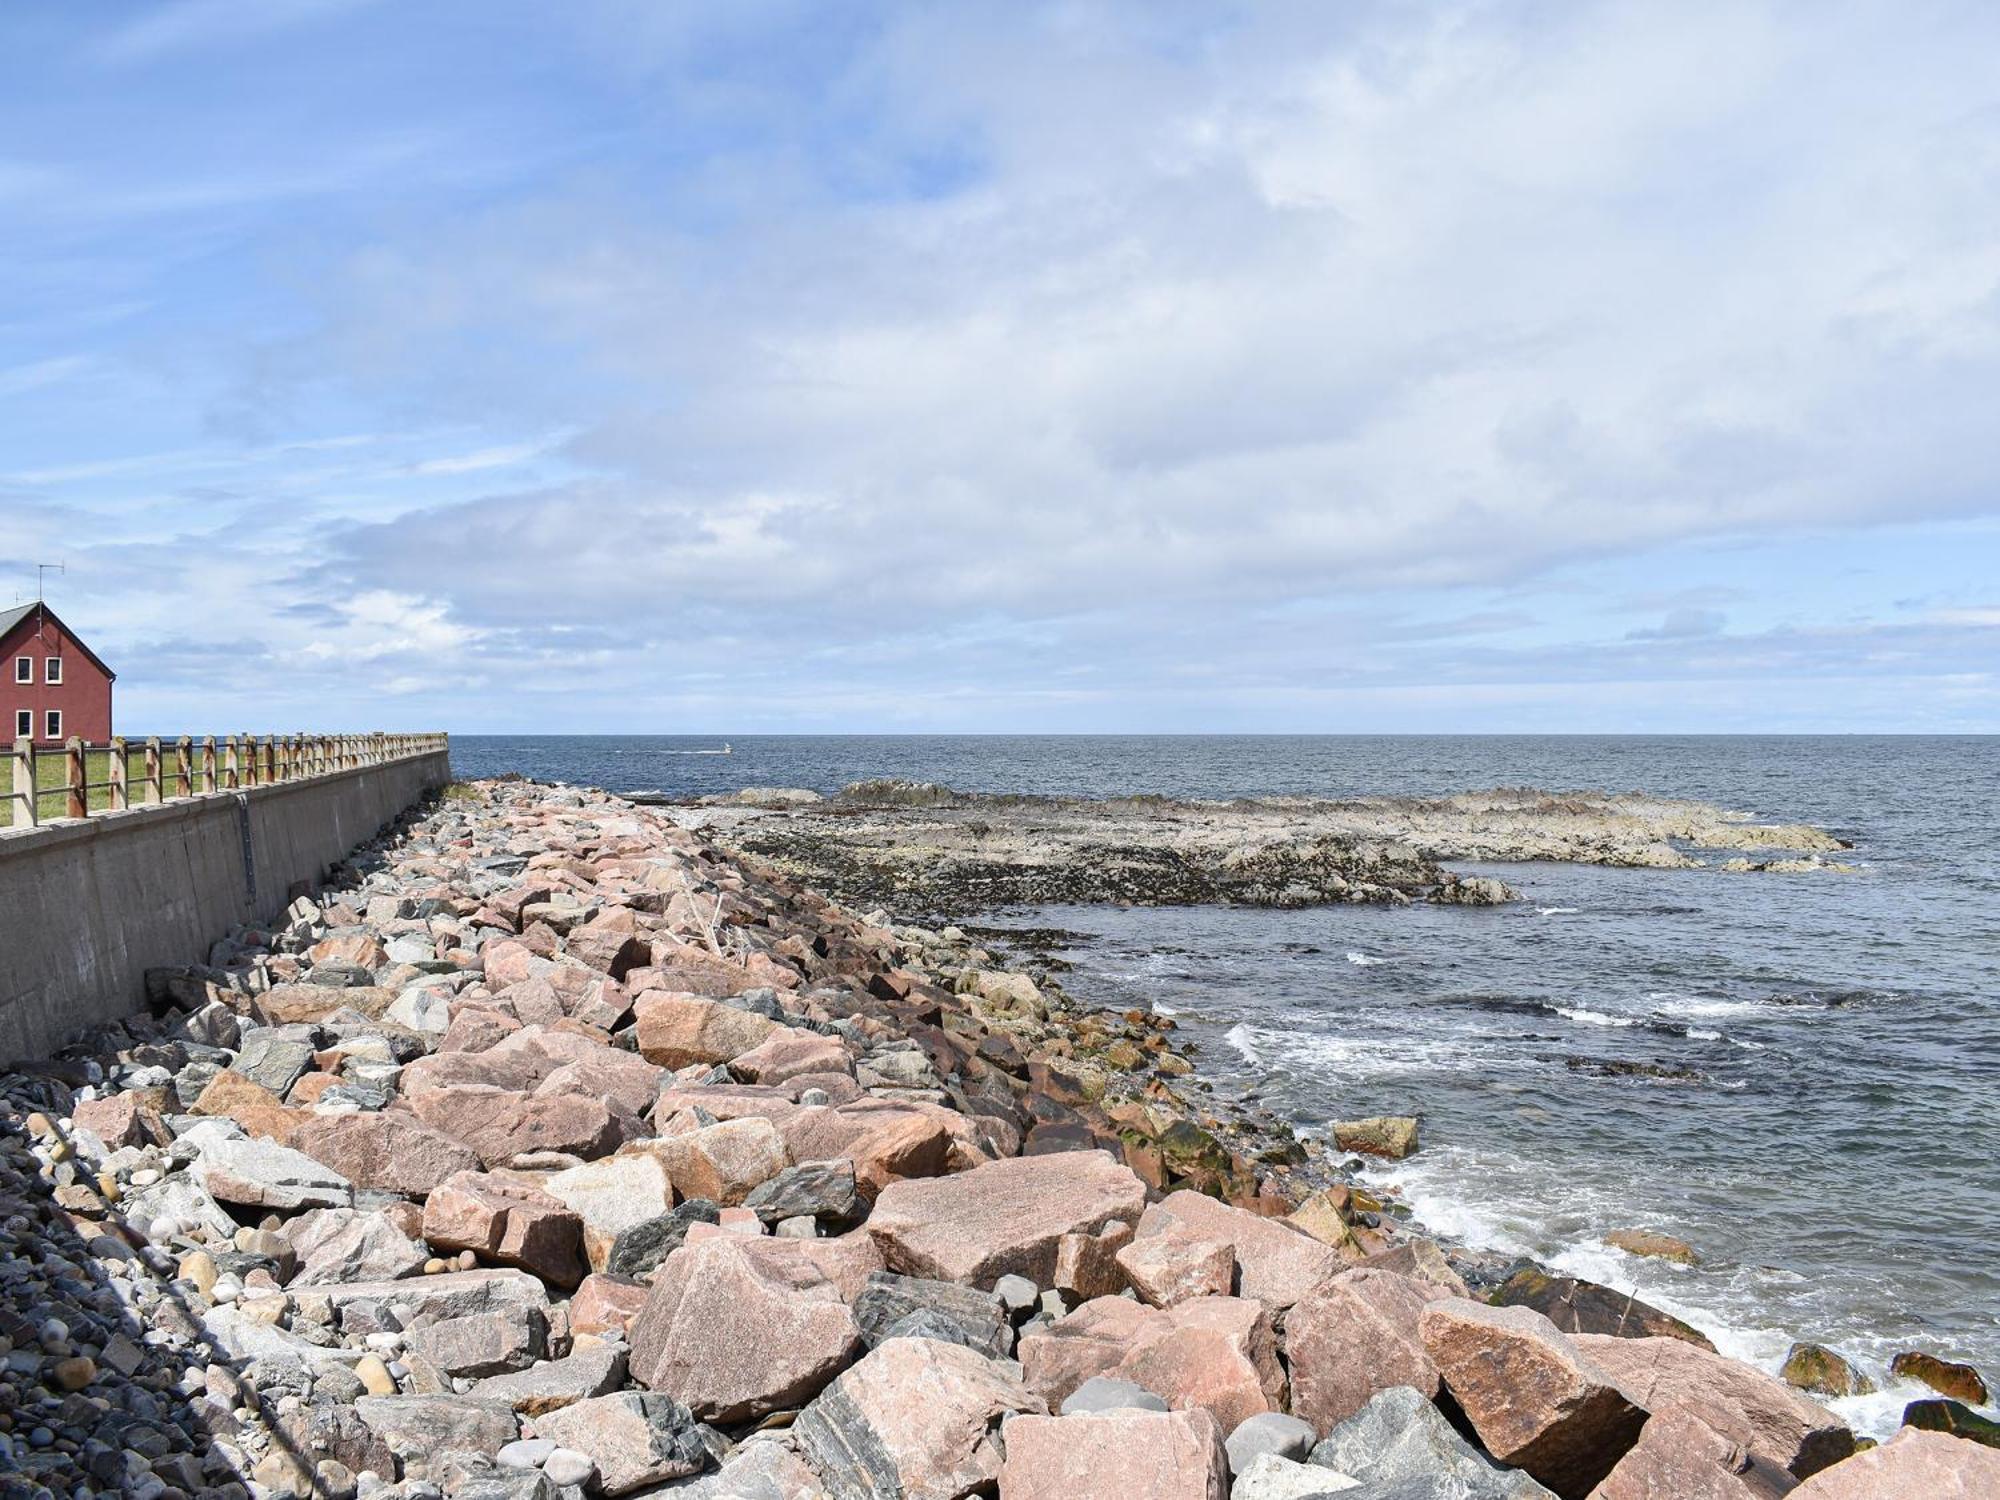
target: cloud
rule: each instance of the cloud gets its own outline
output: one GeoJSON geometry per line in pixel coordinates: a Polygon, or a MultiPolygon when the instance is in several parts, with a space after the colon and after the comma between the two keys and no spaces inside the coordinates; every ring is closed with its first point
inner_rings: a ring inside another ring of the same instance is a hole
{"type": "Polygon", "coordinates": [[[118,66],[147,63],[174,54],[263,38],[315,22],[375,0],[262,0],[250,7],[231,0],[176,0],[146,6],[140,18],[108,34],[96,48],[100,61],[118,66]]]}
{"type": "MultiPolygon", "coordinates": [[[[1287,726],[1363,699],[1381,713],[1455,686],[1541,703],[1565,686],[1756,674],[1972,677],[1984,609],[1935,610],[1905,635],[1875,621],[1886,601],[1843,597],[1844,627],[1790,552],[1817,539],[1947,531],[1994,515],[2000,348],[2000,122],[1980,60],[2000,42],[2000,17],[1972,6],[1899,16],[1862,4],[1739,3],[1178,8],[1099,0],[1089,4],[493,8],[502,53],[537,59],[521,96],[501,65],[438,76],[420,108],[278,143],[243,172],[189,170],[143,201],[169,209],[297,183],[300,229],[248,276],[268,298],[212,342],[180,333],[160,367],[209,371],[219,386],[187,442],[17,460],[3,483],[124,527],[98,578],[196,575],[228,600],[304,698],[353,660],[415,699],[504,683],[490,713],[757,714],[779,721],[1010,723],[1287,726]],[[547,150],[465,175],[455,153],[526,100],[547,150]]],[[[192,2],[159,10],[109,47],[126,61],[228,53],[245,26],[316,26],[369,85],[385,38],[421,73],[436,37],[402,11],[305,4],[257,13],[192,2]]],[[[134,642],[174,638],[155,606],[120,604],[134,642]]],[[[1940,558],[1994,548],[1991,531],[1931,543],[1940,558]]],[[[1838,569],[1879,561],[1856,539],[1838,569]]],[[[1928,601],[1984,596],[1926,582],[1928,601]]],[[[305,40],[269,31],[259,58],[305,40]]]]}

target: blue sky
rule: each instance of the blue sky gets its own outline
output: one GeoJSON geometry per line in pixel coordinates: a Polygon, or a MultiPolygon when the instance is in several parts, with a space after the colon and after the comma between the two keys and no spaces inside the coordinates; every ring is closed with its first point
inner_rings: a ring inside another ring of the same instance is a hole
{"type": "Polygon", "coordinates": [[[290,0],[0,8],[0,606],[58,559],[50,597],[119,670],[123,730],[442,726],[463,731],[2000,731],[2000,50],[2000,10],[1988,4],[1719,3],[879,4],[290,0]]]}

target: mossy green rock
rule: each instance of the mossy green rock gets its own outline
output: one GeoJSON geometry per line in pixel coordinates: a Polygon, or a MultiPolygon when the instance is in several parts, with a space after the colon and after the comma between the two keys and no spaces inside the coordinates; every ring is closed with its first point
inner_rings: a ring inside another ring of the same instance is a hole
{"type": "Polygon", "coordinates": [[[1867,1394],[1875,1390],[1874,1384],[1843,1357],[1817,1344],[1800,1342],[1793,1345],[1781,1370],[1781,1378],[1796,1388],[1817,1394],[1836,1398],[1867,1394]]]}

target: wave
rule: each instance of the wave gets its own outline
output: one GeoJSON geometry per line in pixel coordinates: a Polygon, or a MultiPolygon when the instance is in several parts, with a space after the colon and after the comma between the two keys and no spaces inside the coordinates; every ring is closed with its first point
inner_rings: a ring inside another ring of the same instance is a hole
{"type": "Polygon", "coordinates": [[[1389,960],[1371,956],[1363,952],[1350,950],[1345,953],[1345,958],[1348,963],[1364,967],[1385,965],[1389,960]]]}
{"type": "Polygon", "coordinates": [[[1616,1016],[1582,1007],[1574,1008],[1559,1006],[1547,1007],[1552,1013],[1580,1023],[1612,1027],[1630,1027],[1643,1024],[1638,1018],[1616,1016]]]}
{"type": "Polygon", "coordinates": [[[1175,1017],[1181,1013],[1179,1009],[1155,998],[1151,1003],[1151,1007],[1154,1014],[1164,1017],[1175,1017]]]}
{"type": "Polygon", "coordinates": [[[1557,906],[1537,908],[1538,915],[1545,917],[1580,914],[1581,908],[1557,906]]]}
{"type": "Polygon", "coordinates": [[[1261,1066],[1262,1060],[1254,1042],[1255,1032],[1247,1023],[1238,1023],[1225,1033],[1224,1040],[1248,1063],[1254,1066],[1261,1066]]]}

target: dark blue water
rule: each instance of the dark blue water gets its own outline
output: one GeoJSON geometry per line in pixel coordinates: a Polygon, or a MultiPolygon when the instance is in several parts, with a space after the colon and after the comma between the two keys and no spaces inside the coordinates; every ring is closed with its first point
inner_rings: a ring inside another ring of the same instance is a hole
{"type": "MultiPolygon", "coordinates": [[[[1421,1113],[1426,1146],[1411,1160],[1385,1172],[1437,1233],[1540,1258],[1635,1291],[1704,1327],[1726,1350],[1774,1368],[1794,1337],[1838,1347],[1880,1378],[1894,1349],[1922,1346],[2000,1374],[2000,757],[1996,738],[1142,737],[735,737],[729,757],[672,753],[722,744],[719,739],[457,739],[460,775],[513,771],[610,787],[694,794],[760,784],[834,789],[861,777],[905,776],[972,790],[1189,795],[1443,793],[1502,784],[1690,796],[1777,821],[1813,821],[1854,841],[1862,874],[1782,876],[1539,865],[1458,868],[1502,874],[1525,898],[1502,910],[1337,908],[1317,911],[1041,909],[1022,917],[1092,935],[1071,952],[1070,989],[1110,1004],[1172,1008],[1224,1086],[1252,1091],[1306,1128],[1359,1113],[1421,1113]],[[1604,1246],[1606,1231],[1659,1228],[1694,1243],[1704,1262],[1691,1270],[1638,1260],[1604,1246]],[[1674,1078],[1629,1075],[1620,1063],[1672,1070],[1674,1078]]],[[[1913,1392],[1897,1386],[1842,1407],[1860,1425],[1881,1432],[1913,1392]]]]}

